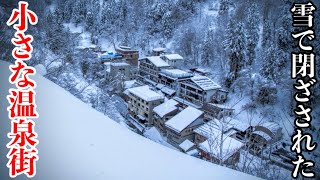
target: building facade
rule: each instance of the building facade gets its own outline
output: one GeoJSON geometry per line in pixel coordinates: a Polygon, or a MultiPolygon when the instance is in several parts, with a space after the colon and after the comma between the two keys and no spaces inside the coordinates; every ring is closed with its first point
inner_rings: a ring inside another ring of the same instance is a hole
{"type": "Polygon", "coordinates": [[[228,116],[230,116],[234,114],[235,109],[231,108],[230,107],[218,104],[208,103],[204,103],[203,108],[204,113],[204,117],[206,121],[209,121],[215,118],[220,119],[223,117],[228,116]]]}
{"type": "Polygon", "coordinates": [[[148,79],[156,83],[158,80],[159,74],[162,69],[166,69],[170,68],[170,65],[160,58],[160,56],[153,56],[149,57],[143,58],[139,60],[139,75],[141,79],[148,79]]]}
{"type": "Polygon", "coordinates": [[[178,54],[165,54],[167,55],[162,55],[161,58],[165,61],[171,66],[177,68],[177,67],[181,67],[182,66],[184,61],[183,57],[178,54]]]}
{"type": "Polygon", "coordinates": [[[178,148],[180,144],[187,139],[191,140],[189,141],[194,141],[195,134],[193,130],[197,128],[203,124],[204,123],[203,118],[203,112],[197,109],[190,106],[185,109],[173,117],[168,121],[165,124],[167,131],[167,139],[169,143],[178,148]]]}
{"type": "MultiPolygon", "coordinates": [[[[189,79],[185,80],[184,80],[179,83],[179,96],[183,99],[191,102],[198,105],[202,105],[205,103],[213,102],[217,100],[217,96],[220,92],[221,86],[217,84],[207,77],[205,76],[195,76],[189,79]]],[[[228,97],[224,96],[225,100],[228,97]]],[[[219,101],[221,101],[220,98],[219,101]]]]}
{"type": "Polygon", "coordinates": [[[197,146],[199,151],[202,158],[216,163],[221,163],[229,165],[235,165],[239,161],[240,157],[240,149],[245,146],[243,143],[229,136],[228,134],[224,133],[224,130],[229,129],[224,127],[224,125],[217,120],[213,120],[201,126],[194,130],[195,134],[195,138],[194,142],[197,146]]]}
{"type": "Polygon", "coordinates": [[[179,69],[163,69],[159,74],[158,83],[160,83],[172,89],[174,89],[178,91],[179,87],[179,82],[183,80],[189,79],[189,78],[193,77],[193,75],[184,71],[183,71],[179,69]]]}
{"type": "Polygon", "coordinates": [[[170,99],[163,103],[153,109],[154,115],[154,125],[162,134],[166,134],[166,130],[165,123],[179,112],[178,104],[179,103],[172,99],[170,99]]]}
{"type": "Polygon", "coordinates": [[[148,86],[141,86],[139,87],[131,88],[127,90],[128,98],[128,105],[129,113],[133,118],[137,119],[142,123],[148,126],[154,125],[153,120],[153,108],[163,103],[164,99],[163,95],[161,95],[151,90],[150,90],[148,86]]]}
{"type": "Polygon", "coordinates": [[[110,63],[110,73],[109,75],[113,77],[115,77],[120,74],[123,75],[125,80],[130,80],[131,75],[130,72],[130,65],[127,63],[122,62],[118,62],[116,63],[110,63]]]}
{"type": "Polygon", "coordinates": [[[115,46],[115,51],[119,54],[124,58],[126,59],[129,64],[134,66],[138,66],[139,52],[138,50],[134,50],[130,47],[126,46],[115,46]]]}

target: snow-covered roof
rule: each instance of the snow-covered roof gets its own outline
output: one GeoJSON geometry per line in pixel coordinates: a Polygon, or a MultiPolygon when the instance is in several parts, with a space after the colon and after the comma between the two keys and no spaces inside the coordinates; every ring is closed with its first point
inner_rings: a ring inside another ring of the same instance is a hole
{"type": "Polygon", "coordinates": [[[124,81],[124,88],[126,89],[131,88],[135,85],[136,81],[137,80],[132,80],[128,81],[124,81]]]}
{"type": "Polygon", "coordinates": [[[198,119],[203,113],[203,112],[197,109],[190,106],[188,107],[166,122],[166,126],[180,133],[183,130],[187,127],[192,123],[198,119]]]}
{"type": "Polygon", "coordinates": [[[181,55],[177,54],[165,54],[167,55],[163,55],[169,60],[183,60],[183,57],[181,55]]]}
{"type": "Polygon", "coordinates": [[[146,126],[142,123],[138,122],[140,121],[134,118],[130,115],[129,116],[127,119],[133,126],[139,130],[139,132],[143,132],[146,128],[146,126]]]}
{"type": "Polygon", "coordinates": [[[273,122],[266,122],[264,123],[256,125],[258,126],[265,127],[266,128],[272,132],[274,134],[278,133],[277,132],[280,128],[281,127],[277,124],[273,122]]]}
{"type": "MultiPolygon", "coordinates": [[[[37,172],[36,179],[75,179],[79,180],[96,179],[103,179],[126,180],[130,179],[149,180],[201,179],[202,180],[223,179],[254,180],[259,178],[244,173],[198,159],[189,156],[153,142],[129,130],[102,113],[98,112],[57,85],[38,74],[32,77],[38,84],[36,91],[38,100],[36,105],[41,108],[37,109],[43,121],[37,121],[37,127],[36,131],[41,138],[37,148],[41,154],[40,159],[37,163],[37,172]],[[182,173],[176,170],[180,168],[185,171],[182,173]],[[56,167],[53,172],[50,167],[56,167]],[[144,170],[142,174],[141,166],[144,170]]],[[[9,67],[10,63],[0,61],[1,74],[4,79],[8,79],[11,74],[9,67]]],[[[0,127],[0,132],[7,132],[11,127],[10,118],[4,117],[0,127]]],[[[8,81],[4,81],[0,88],[0,96],[5,97],[11,85],[8,81]]],[[[0,141],[0,152],[7,152],[6,141],[0,141]]],[[[0,174],[2,179],[10,179],[9,173],[0,174]]],[[[0,98],[0,104],[6,104],[7,100],[4,98],[0,98]]],[[[4,153],[0,153],[1,159],[6,158],[4,153]]],[[[0,167],[5,167],[5,163],[1,163],[0,167]]],[[[26,179],[24,176],[20,179],[26,179]]]]}
{"type": "Polygon", "coordinates": [[[170,67],[170,65],[162,59],[161,60],[160,56],[149,56],[151,57],[146,57],[149,61],[157,67],[170,67]]]}
{"type": "Polygon", "coordinates": [[[239,130],[243,132],[247,130],[250,126],[250,124],[246,122],[236,119],[229,117],[225,117],[220,120],[224,121],[229,127],[229,129],[233,128],[239,130]]]}
{"type": "Polygon", "coordinates": [[[164,97],[164,96],[159,94],[156,92],[149,89],[149,86],[139,86],[141,87],[136,87],[128,89],[129,92],[135,95],[144,100],[150,102],[148,101],[153,101],[161,99],[165,98],[164,97]]]}
{"type": "Polygon", "coordinates": [[[179,146],[184,152],[186,152],[194,146],[196,145],[188,139],[186,139],[186,140],[182,142],[179,146]]]}
{"type": "Polygon", "coordinates": [[[123,57],[120,55],[121,54],[111,52],[107,52],[105,53],[100,55],[99,57],[102,59],[119,59],[123,57]]]}
{"type": "Polygon", "coordinates": [[[156,85],[156,88],[161,89],[166,85],[159,83],[156,85]]]}
{"type": "Polygon", "coordinates": [[[173,99],[180,103],[185,105],[194,107],[195,108],[199,109],[202,107],[200,106],[199,106],[189,101],[183,99],[179,97],[175,96],[174,98],[173,96],[173,99]]]}
{"type": "Polygon", "coordinates": [[[153,85],[154,86],[156,86],[157,83],[154,81],[147,78],[144,78],[144,81],[153,85]]]}
{"type": "Polygon", "coordinates": [[[194,70],[204,74],[207,73],[211,72],[205,69],[197,68],[194,70]]]}
{"type": "Polygon", "coordinates": [[[220,120],[214,119],[201,126],[193,131],[207,138],[211,136],[211,132],[217,130],[224,133],[229,131],[231,129],[235,129],[243,132],[247,130],[250,126],[250,125],[246,123],[230,117],[226,117],[220,120]]]}
{"type": "MultiPolygon", "coordinates": [[[[226,130],[227,128],[222,126],[225,124],[222,124],[219,120],[215,119],[212,120],[195,129],[194,132],[195,132],[207,138],[210,138],[211,134],[216,131],[218,131],[223,132],[225,128],[226,130]]],[[[225,126],[227,126],[226,124],[225,126]]]]}
{"type": "Polygon", "coordinates": [[[124,49],[130,49],[132,48],[128,46],[120,45],[119,48],[124,49]]]}
{"type": "Polygon", "coordinates": [[[212,156],[220,160],[225,161],[229,158],[241,148],[245,145],[241,142],[237,140],[230,137],[224,135],[220,132],[219,131],[215,131],[209,139],[199,144],[199,148],[204,151],[208,152],[212,156]]]}
{"type": "Polygon", "coordinates": [[[156,106],[153,110],[154,112],[162,118],[163,117],[167,114],[171,112],[172,112],[177,109],[177,106],[175,106],[179,103],[175,101],[176,100],[171,99],[169,100],[168,100],[158,106],[156,106]]]}
{"type": "Polygon", "coordinates": [[[235,109],[231,107],[223,104],[219,104],[209,103],[207,104],[217,107],[221,109],[235,109]]]}
{"type": "Polygon", "coordinates": [[[132,53],[138,52],[138,51],[131,48],[132,47],[126,46],[121,45],[119,46],[115,46],[115,50],[118,51],[132,53]]]}
{"type": "Polygon", "coordinates": [[[165,86],[161,88],[161,91],[166,94],[170,96],[172,96],[175,92],[176,94],[176,91],[166,86],[165,86]]]}
{"type": "Polygon", "coordinates": [[[161,74],[168,76],[171,78],[185,78],[192,77],[193,75],[185,71],[178,69],[163,69],[162,71],[161,69],[161,74]]]}
{"type": "Polygon", "coordinates": [[[128,95],[130,94],[127,88],[124,92],[123,90],[123,94],[128,95]]]}
{"type": "Polygon", "coordinates": [[[209,78],[205,76],[195,76],[190,79],[202,89],[205,90],[207,90],[220,89],[221,87],[221,86],[214,82],[209,78]]]}
{"type": "Polygon", "coordinates": [[[154,48],[153,51],[156,52],[162,52],[166,51],[166,48],[158,47],[159,48],[154,48]]]}
{"type": "Polygon", "coordinates": [[[273,138],[269,136],[271,135],[269,135],[266,133],[262,131],[255,131],[251,133],[253,134],[260,135],[262,137],[266,140],[269,141],[273,138]]]}
{"type": "Polygon", "coordinates": [[[116,63],[112,63],[109,65],[114,66],[131,66],[127,63],[123,62],[114,62],[116,63]]]}
{"type": "Polygon", "coordinates": [[[185,153],[191,156],[196,155],[200,154],[199,153],[198,149],[195,149],[191,150],[185,153]]]}

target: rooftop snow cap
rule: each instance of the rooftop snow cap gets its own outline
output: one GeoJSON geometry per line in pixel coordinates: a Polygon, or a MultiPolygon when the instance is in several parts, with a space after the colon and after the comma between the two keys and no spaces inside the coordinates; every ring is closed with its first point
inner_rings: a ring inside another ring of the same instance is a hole
{"type": "Polygon", "coordinates": [[[149,89],[149,86],[139,86],[141,87],[137,87],[128,89],[129,92],[148,102],[157,100],[162,99],[164,99],[164,96],[159,94],[156,92],[149,89]]]}
{"type": "Polygon", "coordinates": [[[205,90],[207,90],[219,89],[222,87],[216,83],[209,78],[205,76],[195,76],[190,79],[202,89],[205,90]]]}
{"type": "Polygon", "coordinates": [[[151,57],[146,57],[149,61],[157,67],[169,67],[170,65],[162,59],[161,60],[160,56],[149,56],[151,57]]]}
{"type": "Polygon", "coordinates": [[[168,54],[163,56],[170,60],[183,60],[183,57],[181,55],[177,54],[168,54]]]}
{"type": "Polygon", "coordinates": [[[178,114],[165,123],[168,127],[180,133],[183,130],[188,126],[199,118],[203,113],[204,112],[197,109],[190,106],[189,106],[178,114]]]}
{"type": "Polygon", "coordinates": [[[171,99],[167,101],[162,104],[161,104],[153,109],[154,112],[162,118],[163,117],[167,114],[174,111],[175,110],[179,108],[177,108],[178,102],[172,99],[171,99]]]}

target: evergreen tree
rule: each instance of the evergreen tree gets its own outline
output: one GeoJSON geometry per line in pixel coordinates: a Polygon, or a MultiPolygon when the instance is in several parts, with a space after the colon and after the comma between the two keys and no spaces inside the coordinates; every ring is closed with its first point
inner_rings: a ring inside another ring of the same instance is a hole
{"type": "Polygon", "coordinates": [[[228,14],[228,12],[230,8],[231,3],[230,0],[219,0],[219,9],[218,11],[219,15],[223,15],[228,14]]]}
{"type": "Polygon", "coordinates": [[[256,56],[255,50],[257,46],[259,38],[259,33],[258,35],[259,29],[259,15],[257,11],[257,4],[254,3],[250,5],[248,10],[247,13],[246,32],[247,41],[246,42],[248,54],[248,58],[247,63],[249,66],[252,65],[256,56]]]}
{"type": "Polygon", "coordinates": [[[47,38],[45,42],[45,43],[49,45],[49,47],[53,52],[58,53],[62,51],[66,51],[69,47],[68,46],[68,41],[69,37],[67,32],[64,29],[62,15],[61,11],[58,7],[54,12],[55,13],[49,13],[47,17],[47,21],[48,25],[45,29],[46,30],[47,38]]]}
{"type": "Polygon", "coordinates": [[[96,24],[95,23],[95,19],[93,13],[94,12],[89,11],[86,16],[85,25],[86,30],[92,32],[93,32],[96,24]]]}
{"type": "Polygon", "coordinates": [[[203,65],[209,65],[214,57],[214,38],[214,33],[212,29],[208,29],[206,33],[205,39],[204,41],[202,50],[201,59],[203,65]]]}
{"type": "Polygon", "coordinates": [[[116,1],[114,0],[110,0],[105,3],[102,9],[101,21],[101,25],[103,28],[105,32],[111,33],[116,32],[117,28],[117,19],[119,18],[119,14],[118,5],[116,1]]]}
{"type": "Polygon", "coordinates": [[[287,67],[289,67],[291,62],[287,60],[290,59],[290,54],[293,50],[292,46],[293,42],[291,37],[292,27],[291,23],[290,14],[285,12],[291,7],[287,5],[279,9],[281,15],[276,17],[278,18],[273,20],[268,18],[265,23],[266,27],[264,27],[264,31],[267,34],[263,34],[264,38],[263,39],[263,62],[261,70],[262,72],[261,74],[266,78],[273,81],[278,84],[283,84],[283,82],[288,82],[290,78],[287,67]],[[277,25],[277,29],[272,30],[271,24],[277,25]]]}
{"type": "Polygon", "coordinates": [[[246,63],[245,62],[245,52],[244,52],[246,48],[245,45],[245,39],[244,32],[243,23],[235,23],[235,21],[231,19],[227,26],[226,32],[225,39],[223,42],[224,48],[227,54],[228,59],[230,68],[230,71],[229,76],[226,82],[226,87],[230,87],[233,82],[239,77],[239,73],[246,63]]]}
{"type": "Polygon", "coordinates": [[[79,1],[75,1],[75,3],[73,7],[72,14],[73,12],[72,17],[72,22],[73,22],[77,25],[82,22],[86,19],[87,12],[86,1],[84,0],[77,0],[79,1]]]}
{"type": "Polygon", "coordinates": [[[262,47],[264,48],[268,48],[273,42],[274,37],[272,33],[272,23],[270,19],[265,19],[263,23],[262,41],[262,47]]]}

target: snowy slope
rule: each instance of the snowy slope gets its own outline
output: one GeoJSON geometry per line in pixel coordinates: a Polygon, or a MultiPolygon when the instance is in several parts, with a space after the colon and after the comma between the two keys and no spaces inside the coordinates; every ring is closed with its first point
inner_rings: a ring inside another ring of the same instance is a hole
{"type": "MultiPolygon", "coordinates": [[[[126,129],[107,117],[91,108],[64,90],[48,80],[39,76],[33,78],[38,84],[36,97],[40,118],[36,122],[36,130],[38,134],[40,143],[38,146],[40,159],[37,166],[37,176],[33,179],[56,179],[67,180],[75,179],[80,180],[84,179],[125,180],[181,180],[185,179],[196,180],[231,179],[244,180],[258,179],[255,177],[197,159],[178,152],[153,142],[134,133],[126,129]]],[[[10,128],[10,122],[7,116],[6,108],[8,105],[6,98],[8,90],[9,64],[0,61],[1,75],[1,89],[0,93],[1,103],[0,146],[0,165],[1,175],[0,179],[8,179],[3,176],[9,172],[5,167],[7,160],[5,156],[8,151],[4,146],[8,141],[6,134],[10,128]]],[[[28,179],[23,176],[17,179],[28,179]]]]}

